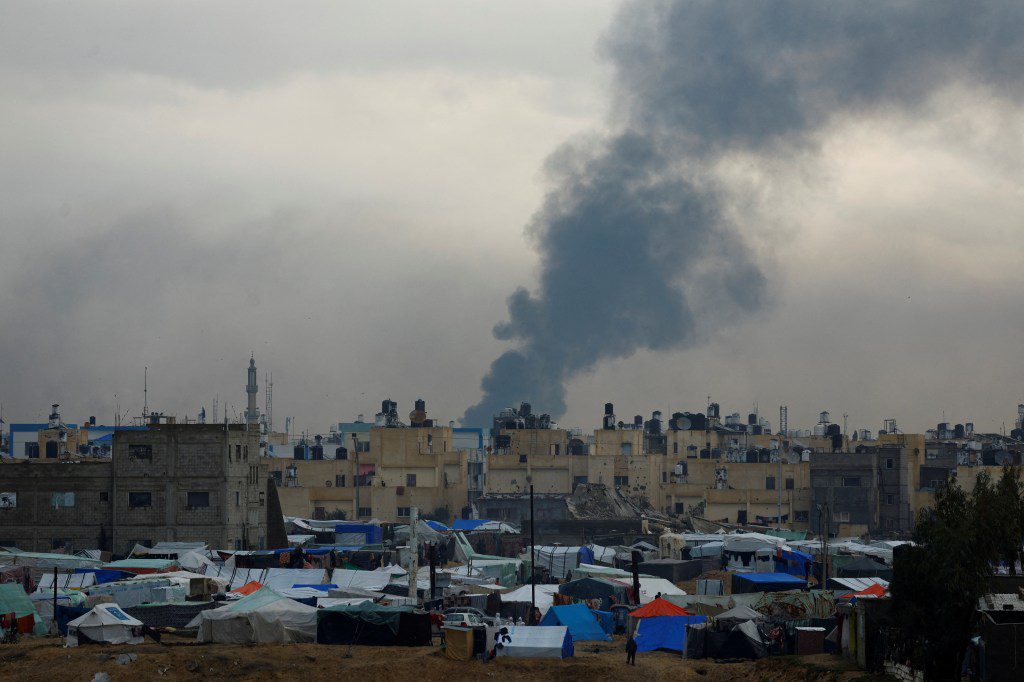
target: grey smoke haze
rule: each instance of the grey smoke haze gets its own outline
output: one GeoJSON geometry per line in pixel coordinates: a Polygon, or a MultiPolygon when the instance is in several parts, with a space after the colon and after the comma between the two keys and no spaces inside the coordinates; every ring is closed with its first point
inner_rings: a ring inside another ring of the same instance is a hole
{"type": "Polygon", "coordinates": [[[527,230],[541,258],[536,294],[520,288],[508,299],[509,320],[495,326],[494,337],[517,344],[494,361],[482,382],[483,398],[464,415],[463,423],[484,424],[501,408],[526,400],[557,418],[566,411],[566,382],[608,360],[693,345],[739,313],[750,313],[765,305],[768,287],[762,260],[730,219],[731,189],[716,179],[714,168],[734,155],[766,155],[786,158],[814,151],[820,132],[837,118],[893,110],[912,116],[939,92],[958,83],[990,89],[997,97],[1019,102],[1024,66],[1024,44],[1019,38],[1024,6],[1014,2],[750,2],[681,0],[677,2],[634,2],[623,7],[602,44],[614,67],[612,132],[599,139],[568,143],[548,160],[551,190],[527,230]]]}

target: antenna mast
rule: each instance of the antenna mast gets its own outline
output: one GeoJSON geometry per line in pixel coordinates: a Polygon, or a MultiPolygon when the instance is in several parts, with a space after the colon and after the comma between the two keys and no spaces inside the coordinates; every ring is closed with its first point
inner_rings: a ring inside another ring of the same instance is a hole
{"type": "Polygon", "coordinates": [[[143,420],[143,424],[145,424],[148,414],[148,365],[144,369],[144,399],[143,420]]]}

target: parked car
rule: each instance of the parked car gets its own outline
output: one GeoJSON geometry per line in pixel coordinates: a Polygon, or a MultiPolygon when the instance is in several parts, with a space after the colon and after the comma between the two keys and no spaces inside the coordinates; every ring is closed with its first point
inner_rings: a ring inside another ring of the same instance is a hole
{"type": "Polygon", "coordinates": [[[464,611],[458,611],[444,614],[444,626],[470,627],[484,625],[485,621],[481,616],[475,613],[464,611]]]}

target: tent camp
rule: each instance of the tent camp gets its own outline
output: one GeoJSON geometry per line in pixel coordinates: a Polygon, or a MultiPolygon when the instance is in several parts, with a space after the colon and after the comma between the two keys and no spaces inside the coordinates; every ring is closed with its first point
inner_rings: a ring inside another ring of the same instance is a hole
{"type": "Polygon", "coordinates": [[[558,593],[560,588],[565,586],[545,584],[540,584],[536,585],[535,593],[529,584],[502,594],[501,595],[501,600],[503,604],[512,603],[523,603],[530,604],[532,595],[535,594],[535,603],[540,610],[543,616],[552,605],[553,601],[553,594],[558,593]]]}
{"type": "Polygon", "coordinates": [[[501,628],[496,635],[497,641],[495,647],[497,655],[502,656],[529,658],[565,658],[572,657],[574,653],[573,640],[566,626],[509,626],[501,628]]]}
{"type": "Polygon", "coordinates": [[[874,577],[881,578],[888,581],[892,579],[893,571],[891,568],[880,562],[865,556],[861,556],[846,562],[836,568],[835,573],[835,577],[844,578],[870,578],[874,577]]]}
{"type": "Polygon", "coordinates": [[[92,610],[68,623],[67,646],[76,646],[86,642],[110,644],[140,644],[143,640],[141,633],[143,623],[124,612],[117,604],[106,603],[95,606],[92,610]]]}
{"type": "Polygon", "coordinates": [[[376,646],[426,646],[431,644],[431,623],[429,614],[415,610],[410,606],[386,606],[369,602],[360,604],[333,606],[319,610],[316,616],[317,642],[323,644],[354,644],[376,646]]]}
{"type": "Polygon", "coordinates": [[[315,641],[317,626],[317,607],[304,605],[283,596],[268,587],[265,587],[225,607],[203,611],[190,623],[188,627],[198,627],[197,641],[238,644],[259,643],[291,643],[315,641]]]}
{"type": "Polygon", "coordinates": [[[562,625],[568,628],[574,642],[587,641],[610,641],[611,637],[602,627],[598,620],[588,607],[582,604],[572,604],[561,606],[552,606],[540,622],[540,626],[555,626],[562,625]]]}
{"type": "Polygon", "coordinates": [[[2,583],[0,587],[0,614],[7,614],[14,613],[17,621],[18,633],[29,633],[40,635],[45,635],[47,631],[44,623],[37,613],[31,600],[20,583],[2,583]]]}

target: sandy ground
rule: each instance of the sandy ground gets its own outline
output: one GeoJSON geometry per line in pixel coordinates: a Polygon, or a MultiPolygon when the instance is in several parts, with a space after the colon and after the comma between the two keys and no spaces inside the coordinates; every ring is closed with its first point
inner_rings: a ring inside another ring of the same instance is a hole
{"type": "Polygon", "coordinates": [[[485,665],[481,661],[461,662],[447,660],[438,647],[350,647],[309,644],[244,646],[200,645],[185,641],[118,646],[88,645],[70,649],[62,647],[63,641],[53,638],[32,638],[13,645],[0,645],[0,680],[91,680],[95,672],[107,672],[112,680],[188,680],[218,678],[300,680],[335,680],[342,676],[362,682],[377,682],[383,680],[414,680],[418,682],[505,679],[546,680],[644,679],[653,680],[772,680],[776,682],[811,680],[851,682],[872,679],[835,656],[791,657],[731,663],[687,660],[665,652],[639,653],[637,667],[626,666],[623,642],[577,644],[575,658],[563,660],[532,660],[500,658],[485,665]],[[116,662],[118,653],[137,653],[138,659],[122,666],[116,662]]]}

